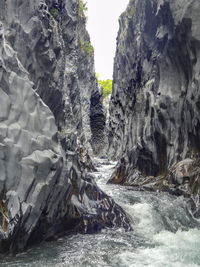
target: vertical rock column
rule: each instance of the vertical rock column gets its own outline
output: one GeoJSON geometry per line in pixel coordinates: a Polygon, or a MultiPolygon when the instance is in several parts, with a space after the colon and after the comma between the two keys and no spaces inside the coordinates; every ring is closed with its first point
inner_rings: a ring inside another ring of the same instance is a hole
{"type": "Polygon", "coordinates": [[[113,91],[110,103],[110,118],[109,151],[111,157],[117,159],[121,158],[121,165],[116,178],[123,169],[120,180],[136,179],[135,168],[139,170],[143,176],[149,176],[165,175],[173,164],[187,157],[200,152],[200,120],[200,111],[199,107],[200,91],[200,21],[199,16],[200,8],[199,1],[195,0],[181,2],[166,0],[162,1],[156,0],[148,0],[142,1],[136,0],[130,2],[126,10],[120,17],[120,27],[117,39],[117,47],[114,65],[113,91]]]}

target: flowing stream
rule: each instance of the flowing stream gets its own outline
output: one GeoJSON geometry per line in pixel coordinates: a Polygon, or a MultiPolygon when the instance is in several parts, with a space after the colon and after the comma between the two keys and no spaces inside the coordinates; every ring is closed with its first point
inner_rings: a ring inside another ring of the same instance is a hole
{"type": "Polygon", "coordinates": [[[83,235],[79,234],[65,237],[53,242],[45,242],[23,253],[19,254],[14,258],[6,258],[0,261],[0,266],[13,266],[48,267],[52,266],[65,267],[139,267],[147,266],[158,267],[189,267],[200,266],[200,221],[193,218],[188,208],[185,200],[181,197],[176,197],[163,193],[156,193],[135,191],[131,188],[117,185],[106,184],[113,170],[115,164],[104,159],[96,159],[98,166],[98,171],[95,173],[96,181],[101,188],[109,195],[114,198],[117,203],[121,205],[131,218],[134,230],[128,233],[122,229],[115,230],[111,229],[106,229],[95,235],[83,235]]]}

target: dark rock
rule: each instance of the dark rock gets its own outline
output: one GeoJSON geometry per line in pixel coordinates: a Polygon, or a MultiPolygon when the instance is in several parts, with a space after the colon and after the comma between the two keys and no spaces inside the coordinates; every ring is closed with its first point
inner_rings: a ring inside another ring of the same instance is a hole
{"type": "Polygon", "coordinates": [[[51,240],[61,233],[71,230],[78,231],[83,228],[85,217],[89,216],[89,225],[86,232],[93,232],[103,227],[112,226],[124,226],[128,228],[129,223],[124,212],[107,196],[98,188],[93,180],[88,177],[86,171],[94,168],[90,158],[94,151],[102,153],[102,143],[105,137],[104,132],[105,119],[101,102],[101,95],[95,78],[93,52],[91,52],[88,34],[85,29],[85,16],[79,12],[79,0],[66,1],[38,0],[16,1],[8,0],[0,2],[0,135],[0,253],[11,251],[20,251],[28,246],[43,240],[51,240]],[[104,201],[109,201],[109,207],[106,213],[101,211],[104,201]],[[112,222],[113,217],[118,223],[112,222]],[[80,154],[83,147],[84,153],[80,154]],[[95,208],[95,213],[90,212],[95,208]],[[97,197],[100,193],[101,199],[97,197]]]}
{"type": "Polygon", "coordinates": [[[105,133],[106,127],[105,116],[103,106],[102,104],[103,94],[97,91],[94,91],[91,97],[90,114],[90,123],[92,134],[92,144],[93,150],[95,154],[101,156],[105,156],[107,149],[107,142],[106,131],[105,133]]]}
{"type": "Polygon", "coordinates": [[[72,196],[72,202],[74,209],[75,218],[79,218],[79,222],[77,226],[76,226],[81,233],[88,233],[92,234],[106,227],[124,227],[127,231],[131,229],[130,225],[130,221],[127,216],[121,208],[113,200],[97,187],[94,180],[94,177],[90,176],[90,177],[86,176],[84,180],[81,184],[76,183],[77,179],[73,180],[73,186],[74,190],[72,196]]]}
{"type": "Polygon", "coordinates": [[[172,165],[200,151],[200,112],[199,108],[200,88],[200,19],[199,15],[200,7],[198,0],[183,1],[159,0],[130,1],[126,10],[121,16],[119,21],[120,25],[117,41],[117,49],[114,62],[113,89],[110,104],[109,145],[109,154],[111,158],[117,159],[124,158],[124,162],[118,164],[117,174],[114,179],[119,182],[124,183],[135,173],[135,167],[139,172],[134,179],[139,176],[145,177],[154,176],[165,176],[172,165]]]}
{"type": "Polygon", "coordinates": [[[181,161],[174,165],[170,170],[170,171],[165,180],[167,181],[169,189],[173,188],[176,193],[178,191],[180,195],[191,198],[192,202],[193,202],[192,207],[193,212],[196,217],[199,217],[199,213],[200,209],[199,205],[200,187],[200,162],[199,158],[195,159],[191,159],[187,158],[187,159],[181,161]]]}

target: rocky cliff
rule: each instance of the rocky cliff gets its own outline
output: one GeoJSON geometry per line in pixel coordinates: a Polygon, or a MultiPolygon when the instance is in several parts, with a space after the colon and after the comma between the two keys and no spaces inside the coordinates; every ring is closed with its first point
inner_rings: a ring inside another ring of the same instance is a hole
{"type": "Polygon", "coordinates": [[[100,99],[100,94],[95,76],[94,67],[93,48],[85,28],[86,18],[84,14],[82,1],[70,1],[66,3],[62,1],[19,1],[16,3],[12,1],[1,1],[1,19],[3,20],[5,29],[5,39],[17,53],[19,60],[29,74],[29,78],[34,84],[34,90],[39,94],[41,98],[54,114],[56,122],[60,132],[66,131],[66,124],[70,129],[69,125],[75,126],[75,130],[80,138],[80,143],[87,147],[88,150],[91,150],[89,146],[93,135],[95,140],[95,133],[90,130],[94,128],[93,121],[89,116],[93,116],[95,105],[95,100],[100,105],[98,117],[102,117],[102,125],[104,120],[102,107],[100,99]]]}
{"type": "Polygon", "coordinates": [[[94,152],[100,152],[104,147],[104,137],[105,118],[102,107],[101,96],[95,76],[93,60],[93,49],[90,43],[88,34],[85,29],[86,18],[83,11],[83,4],[82,0],[60,1],[51,1],[29,0],[25,1],[1,0],[0,5],[0,145],[0,252],[23,250],[27,246],[39,241],[54,238],[56,234],[69,230],[80,231],[84,233],[93,232],[106,226],[123,226],[129,229],[129,222],[121,208],[97,187],[92,176],[85,171],[92,168],[90,157],[94,152]]]}
{"type": "MultiPolygon", "coordinates": [[[[186,158],[198,157],[200,150],[200,32],[200,0],[181,1],[177,0],[135,0],[129,2],[127,9],[121,16],[119,21],[120,27],[117,39],[117,48],[114,65],[113,90],[110,103],[109,148],[110,157],[120,159],[117,170],[113,175],[112,181],[136,185],[155,182],[154,176],[166,177],[172,165],[186,158]]],[[[182,184],[174,180],[170,180],[176,186],[182,184]]]]}

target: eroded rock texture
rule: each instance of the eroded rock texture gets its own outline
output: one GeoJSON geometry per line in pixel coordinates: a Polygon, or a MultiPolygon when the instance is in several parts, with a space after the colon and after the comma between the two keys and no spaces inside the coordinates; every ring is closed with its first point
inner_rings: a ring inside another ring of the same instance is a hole
{"type": "Polygon", "coordinates": [[[93,168],[89,157],[92,153],[92,147],[99,152],[102,147],[105,120],[101,102],[101,94],[98,88],[94,72],[93,53],[85,27],[85,17],[80,7],[80,2],[76,0],[66,1],[51,1],[29,0],[25,1],[1,0],[0,5],[0,136],[0,252],[23,250],[27,246],[39,241],[53,238],[58,233],[69,230],[81,231],[85,233],[107,226],[124,226],[129,229],[129,223],[124,212],[107,196],[98,188],[92,178],[89,179],[86,170],[93,168]],[[99,127],[102,135],[96,136],[97,127],[99,127]],[[95,114],[99,123],[96,127],[95,114]],[[116,220],[112,221],[114,215],[116,220]]]}
{"type": "Polygon", "coordinates": [[[176,0],[136,0],[130,2],[126,10],[120,17],[120,27],[117,40],[117,49],[114,64],[114,73],[113,90],[110,105],[109,153],[112,158],[120,159],[117,171],[113,174],[112,181],[124,183],[138,183],[136,179],[145,181],[153,176],[164,176],[172,165],[183,159],[196,155],[200,152],[200,80],[200,5],[199,0],[180,1],[176,0]]]}
{"type": "Polygon", "coordinates": [[[99,94],[100,95],[94,70],[94,65],[93,52],[88,34],[85,29],[85,16],[77,0],[71,1],[43,1],[18,1],[17,3],[12,1],[1,1],[1,19],[3,20],[5,29],[5,38],[16,52],[21,63],[27,71],[29,75],[29,79],[34,82],[34,89],[48,106],[53,113],[60,131],[63,132],[66,125],[75,125],[74,130],[77,130],[80,137],[80,142],[90,150],[89,144],[91,144],[92,134],[90,124],[94,127],[93,122],[90,118],[90,114],[93,115],[93,106],[92,99],[96,98],[99,105],[99,113],[103,118],[101,122],[105,120],[99,94]]]}

